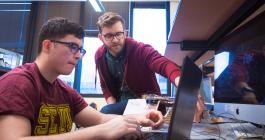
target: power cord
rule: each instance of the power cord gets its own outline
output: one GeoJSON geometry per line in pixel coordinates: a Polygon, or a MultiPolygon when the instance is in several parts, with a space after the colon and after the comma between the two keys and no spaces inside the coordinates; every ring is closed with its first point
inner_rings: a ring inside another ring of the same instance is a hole
{"type": "MultiPolygon", "coordinates": [[[[233,119],[233,122],[224,122],[227,123],[239,123],[239,125],[244,134],[245,134],[246,138],[251,138],[253,137],[249,136],[249,132],[252,132],[252,129],[251,131],[247,131],[249,130],[243,126],[243,123],[249,123],[251,122],[244,121],[237,118],[234,114],[227,112],[222,112],[224,113],[217,114],[217,115],[213,113],[213,115],[217,116],[218,117],[226,117],[226,118],[228,117],[223,115],[227,115],[231,116],[231,119],[233,119]]],[[[262,136],[260,137],[265,138],[265,127],[264,125],[258,125],[262,127],[257,127],[260,128],[263,130],[262,136]]],[[[256,127],[257,124],[252,123],[250,123],[256,127]]],[[[232,126],[233,131],[237,131],[233,128],[232,126]]],[[[219,125],[218,126],[219,128],[219,125]]],[[[254,129],[253,130],[254,132],[254,129]]]]}

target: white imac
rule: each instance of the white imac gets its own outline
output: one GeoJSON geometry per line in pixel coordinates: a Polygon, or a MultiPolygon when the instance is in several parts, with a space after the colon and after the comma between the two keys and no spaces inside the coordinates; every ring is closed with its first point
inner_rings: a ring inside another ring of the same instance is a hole
{"type": "Polygon", "coordinates": [[[265,11],[263,11],[253,19],[237,29],[228,35],[222,40],[217,49],[215,53],[215,63],[214,68],[215,72],[214,93],[214,111],[216,115],[224,116],[258,124],[265,125],[265,56],[265,11]]]}
{"type": "MultiPolygon", "coordinates": [[[[214,98],[215,101],[214,106],[214,111],[216,115],[218,115],[236,119],[242,120],[259,124],[265,125],[265,98],[263,97],[256,97],[256,101],[248,101],[248,99],[243,99],[242,95],[243,96],[247,96],[244,94],[248,94],[248,91],[243,91],[244,89],[241,91],[236,89],[236,80],[235,82],[234,77],[235,75],[230,71],[238,71],[236,70],[231,70],[233,66],[233,64],[228,65],[226,66],[222,64],[225,59],[221,59],[220,55],[223,55],[223,57],[229,57],[226,52],[222,52],[216,55],[218,56],[215,59],[215,71],[218,71],[223,70],[219,76],[214,78],[215,79],[214,98]],[[245,93],[240,93],[242,92],[247,92],[245,93]],[[223,67],[221,66],[225,66],[225,68],[223,67]]],[[[264,70],[260,76],[260,77],[264,76],[265,71],[264,70]]],[[[263,95],[264,93],[265,95],[265,86],[261,87],[264,91],[263,95]]],[[[252,89],[255,95],[257,91],[255,91],[252,87],[252,89]]],[[[240,70],[239,69],[238,74],[240,74],[240,70]]],[[[263,82],[265,82],[264,79],[263,82]]],[[[265,54],[264,57],[265,59],[265,54]]]]}

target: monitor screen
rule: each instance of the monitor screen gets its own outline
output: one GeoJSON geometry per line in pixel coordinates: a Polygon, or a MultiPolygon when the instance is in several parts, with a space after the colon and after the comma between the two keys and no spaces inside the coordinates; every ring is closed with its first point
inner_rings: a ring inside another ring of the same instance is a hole
{"type": "Polygon", "coordinates": [[[264,27],[265,23],[265,12],[264,12],[245,25],[240,28],[229,35],[223,40],[215,54],[215,63],[214,67],[215,73],[214,77],[215,81],[214,98],[216,102],[234,103],[247,104],[265,104],[265,31],[264,27]]]}
{"type": "Polygon", "coordinates": [[[220,102],[236,103],[253,104],[265,104],[265,35],[253,39],[245,42],[242,42],[238,45],[229,50],[224,51],[216,54],[215,61],[215,101],[220,102]]]}

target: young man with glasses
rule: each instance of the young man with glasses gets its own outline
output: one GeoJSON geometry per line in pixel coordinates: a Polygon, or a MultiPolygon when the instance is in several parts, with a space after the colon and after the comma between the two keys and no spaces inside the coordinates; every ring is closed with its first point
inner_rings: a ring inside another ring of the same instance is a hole
{"type": "MultiPolygon", "coordinates": [[[[158,83],[156,78],[155,73],[161,74],[162,76],[167,77],[170,81],[176,85],[178,85],[178,82],[180,74],[180,68],[175,64],[163,56],[158,53],[152,46],[139,42],[138,42],[131,38],[127,37],[127,32],[125,31],[124,20],[121,16],[116,13],[111,12],[107,12],[100,16],[97,23],[99,31],[98,37],[102,41],[104,45],[100,47],[97,51],[95,55],[95,60],[97,69],[99,73],[101,86],[106,101],[109,105],[105,106],[101,111],[105,113],[113,113],[122,114],[125,108],[128,99],[140,98],[144,94],[154,94],[161,95],[158,83]]],[[[202,111],[203,105],[200,99],[197,106],[200,111],[202,111]]]]}
{"type": "Polygon", "coordinates": [[[66,75],[70,74],[78,62],[86,52],[82,47],[82,40],[84,33],[83,28],[79,25],[63,18],[55,18],[47,21],[42,27],[39,39],[39,53],[34,63],[27,63],[11,71],[0,78],[0,138],[4,140],[10,139],[37,140],[41,139],[50,140],[61,139],[65,140],[72,139],[118,139],[129,134],[135,136],[140,136],[139,125],[158,126],[162,123],[163,117],[161,113],[157,111],[151,111],[145,114],[139,115],[117,116],[119,115],[106,115],[99,112],[88,106],[82,97],[73,89],[56,77],[62,74],[66,75]],[[85,128],[77,131],[70,132],[74,122],[85,128]]]}

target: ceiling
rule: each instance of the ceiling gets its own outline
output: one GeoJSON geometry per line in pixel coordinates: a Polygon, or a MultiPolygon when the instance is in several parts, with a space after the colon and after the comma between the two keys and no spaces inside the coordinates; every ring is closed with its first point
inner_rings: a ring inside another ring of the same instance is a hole
{"type": "MultiPolygon", "coordinates": [[[[197,41],[208,40],[215,32],[220,27],[221,27],[226,20],[246,1],[244,0],[182,0],[182,1],[176,14],[174,23],[170,32],[169,38],[168,42],[180,42],[184,40],[190,40],[197,41]]],[[[182,62],[185,56],[192,56],[196,51],[182,51],[180,48],[180,43],[174,44],[168,44],[165,52],[165,56],[179,65],[182,65],[182,62]]],[[[209,55],[213,55],[215,53],[209,53],[209,55]]]]}

